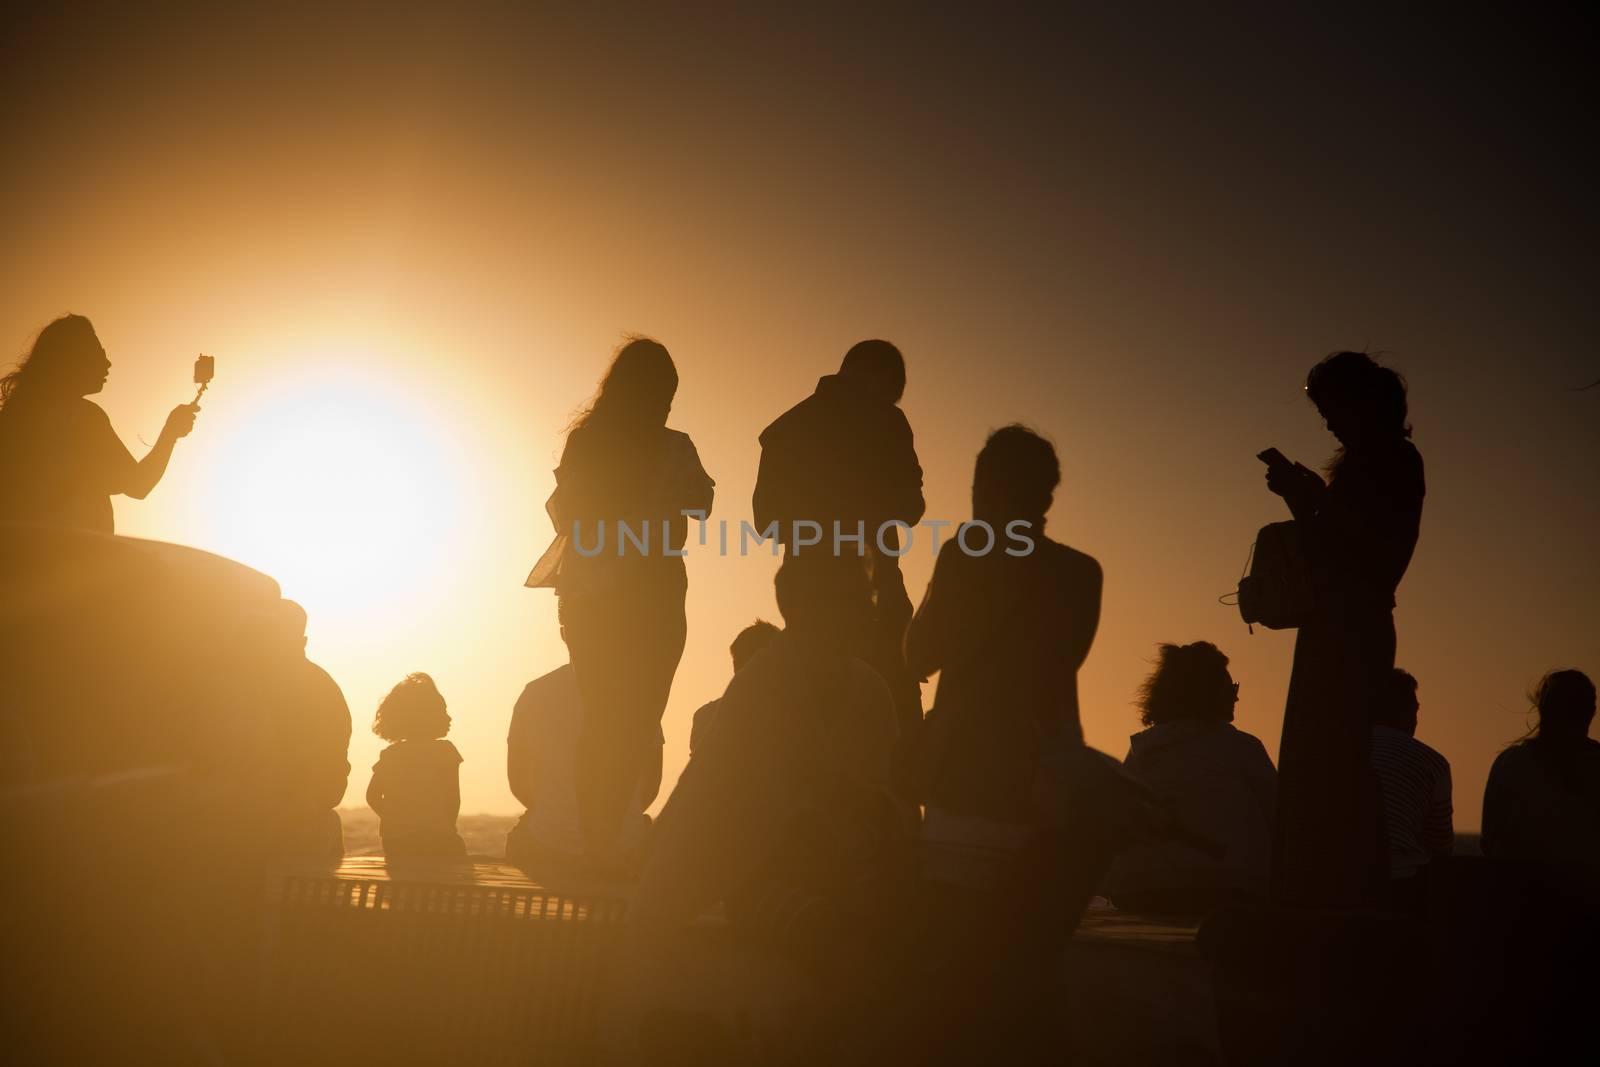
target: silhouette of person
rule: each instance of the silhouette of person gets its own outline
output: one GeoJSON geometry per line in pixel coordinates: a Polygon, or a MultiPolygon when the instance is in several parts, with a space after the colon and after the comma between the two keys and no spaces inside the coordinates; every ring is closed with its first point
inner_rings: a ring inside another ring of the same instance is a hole
{"type": "Polygon", "coordinates": [[[164,475],[177,440],[191,431],[199,406],[188,403],[171,410],[155,445],[142,460],[135,460],[112,428],[103,410],[87,398],[103,390],[112,364],[87,317],[66,314],[41,330],[28,356],[0,381],[0,520],[81,528],[106,533],[115,531],[111,495],[120,494],[144,499],[164,475]]]}
{"type": "Polygon", "coordinates": [[[1392,905],[1402,910],[1418,910],[1422,902],[1422,887],[1418,874],[1435,858],[1452,855],[1454,844],[1452,784],[1450,764],[1445,757],[1415,737],[1420,707],[1417,679],[1403,669],[1393,670],[1375,708],[1376,716],[1372,729],[1371,761],[1380,786],[1387,840],[1389,882],[1386,893],[1392,905]]]}
{"type": "Polygon", "coordinates": [[[1592,890],[1600,890],[1600,857],[1595,854],[1600,837],[1600,742],[1587,736],[1596,711],[1596,688],[1585,673],[1569,669],[1546,673],[1529,697],[1538,716],[1533,731],[1498,754],[1488,777],[1483,804],[1482,850],[1490,858],[1530,862],[1583,877],[1592,890]]]}
{"type": "Polygon", "coordinates": [[[688,435],[665,426],[679,379],[668,350],[655,340],[634,337],[619,349],[589,409],[575,419],[556,473],[557,487],[546,505],[557,532],[553,575],[543,580],[553,585],[585,716],[578,749],[577,792],[584,839],[592,862],[614,862],[619,834],[663,714],[686,638],[686,574],[682,553],[687,537],[686,511],[710,512],[714,488],[688,435]]]}
{"type": "Polygon", "coordinates": [[[907,791],[925,804],[921,854],[927,900],[926,953],[915,965],[917,998],[901,1008],[912,1017],[897,1030],[916,1046],[898,1057],[915,1062],[1028,1062],[1043,1055],[1037,1028],[1055,1014],[1061,956],[1111,858],[1111,815],[1101,811],[1099,756],[1084,747],[1076,678],[1098,628],[1103,577],[1095,559],[1046,537],[1045,520],[1061,477],[1054,446],[1024,426],[1010,425],[992,433],[977,457],[972,492],[974,536],[953,538],[941,549],[930,584],[907,633],[906,651],[913,674],[940,674],[933,705],[907,762],[907,791]],[[997,542],[985,552],[984,525],[993,531],[997,542]]]}
{"type": "Polygon", "coordinates": [[[1209,641],[1185,645],[1161,644],[1157,665],[1140,690],[1139,704],[1146,729],[1132,737],[1125,768],[1171,803],[1188,828],[1225,847],[1222,857],[1208,856],[1181,840],[1138,844],[1114,859],[1104,892],[1120,908],[1157,913],[1205,914],[1237,892],[1266,897],[1277,774],[1260,740],[1232,726],[1239,691],[1228,670],[1228,658],[1209,641]]]}
{"type": "Polygon", "coordinates": [[[754,520],[760,530],[776,524],[778,538],[789,554],[820,530],[821,541],[811,552],[833,553],[835,527],[845,536],[863,535],[839,550],[868,556],[876,601],[876,620],[863,657],[880,671],[895,697],[903,737],[909,738],[922,719],[919,681],[905,666],[903,642],[913,610],[899,566],[900,536],[892,521],[914,526],[924,516],[923,479],[908,421],[898,406],[905,389],[906,371],[902,353],[886,340],[865,340],[851,347],[836,374],[821,377],[813,394],[780,416],[760,434],[761,458],[753,500],[754,520]],[[796,527],[807,522],[817,524],[815,531],[796,527]]]}
{"type": "Polygon", "coordinates": [[[716,728],[695,752],[657,820],[633,918],[644,926],[674,926],[691,921],[719,899],[737,924],[782,928],[798,911],[792,905],[849,893],[892,853],[896,834],[909,841],[909,832],[888,792],[897,727],[892,698],[877,671],[855,657],[861,636],[872,624],[870,583],[860,559],[819,555],[784,561],[774,582],[785,629],[731,680],[720,701],[716,728]]]}
{"type": "Polygon", "coordinates": [[[1099,623],[1102,571],[1095,559],[1046,537],[1043,527],[1061,474],[1053,445],[1024,426],[1010,425],[992,433],[977,458],[972,493],[974,521],[986,524],[999,539],[990,552],[970,554],[958,538],[942,546],[928,589],[908,632],[906,646],[909,667],[916,676],[940,675],[935,702],[911,760],[913,788],[936,824],[942,815],[973,816],[1002,823],[1027,824],[1032,820],[1031,781],[1043,748],[1059,742],[1082,746],[1076,671],[1085,660],[1099,623]],[[1001,531],[1024,533],[1033,547],[1025,551],[1001,531]]]}
{"type": "Polygon", "coordinates": [[[1370,763],[1371,722],[1394,663],[1396,643],[1394,620],[1395,592],[1409,564],[1417,540],[1425,490],[1423,460],[1409,439],[1405,383],[1399,374],[1358,352],[1337,352],[1317,364],[1308,375],[1305,390],[1339,444],[1326,480],[1297,463],[1268,465],[1267,486],[1286,501],[1300,536],[1315,599],[1298,631],[1279,753],[1279,790],[1273,861],[1273,893],[1278,902],[1297,906],[1340,907],[1372,902],[1384,883],[1387,867],[1377,784],[1370,763]]]}
{"type": "Polygon", "coordinates": [[[385,855],[389,860],[436,859],[460,859],[466,856],[465,844],[455,830],[460,807],[459,766],[463,760],[453,744],[444,738],[451,724],[445,701],[428,674],[412,673],[395,686],[379,705],[372,728],[375,734],[389,743],[374,766],[366,797],[369,807],[380,816],[380,835],[385,855]]]}
{"type": "MultiPolygon", "coordinates": [[[[565,876],[585,874],[583,841],[575,782],[578,746],[584,718],[576,674],[570,662],[528,683],[516,702],[507,739],[507,777],[512,793],[527,809],[507,837],[507,858],[534,877],[548,881],[565,876]]],[[[659,728],[648,751],[617,843],[624,859],[634,856],[643,845],[651,821],[645,813],[658,794],[661,782],[664,737],[659,728]]]]}
{"type": "Polygon", "coordinates": [[[273,809],[268,815],[273,841],[270,850],[280,859],[336,864],[343,856],[342,826],[336,810],[344,796],[349,776],[348,747],[352,731],[351,715],[340,687],[325,670],[305,657],[307,613],[296,602],[285,600],[256,626],[256,650],[261,659],[258,676],[264,680],[256,695],[272,724],[268,791],[273,809]]]}
{"type": "MultiPolygon", "coordinates": [[[[735,637],[729,648],[734,674],[738,673],[782,631],[771,623],[758,618],[735,637]]],[[[714,730],[721,699],[712,699],[695,712],[692,722],[690,741],[690,756],[700,747],[714,730]]]]}

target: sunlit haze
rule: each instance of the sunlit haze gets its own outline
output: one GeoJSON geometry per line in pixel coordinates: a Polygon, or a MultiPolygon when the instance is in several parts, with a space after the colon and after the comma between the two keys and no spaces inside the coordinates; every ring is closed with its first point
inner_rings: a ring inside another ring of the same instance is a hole
{"type": "MultiPolygon", "coordinates": [[[[11,84],[30,87],[5,103],[0,363],[22,356],[37,329],[66,310],[90,316],[114,364],[100,404],[137,455],[173,405],[189,400],[194,355],[213,354],[217,369],[197,423],[149,500],[115,499],[118,533],[195,544],[270,573],[309,613],[309,654],[341,683],[356,721],[347,804],[359,803],[380,744],[366,729],[379,698],[408,671],[429,671],[451,706],[465,811],[511,812],[503,738],[522,684],[565,661],[552,593],[521,586],[553,532],[543,510],[566,428],[626,333],[648,333],[669,347],[682,380],[669,424],[690,434],[718,488],[713,519],[748,520],[761,430],[866,336],[894,340],[910,368],[904,408],[917,437],[931,518],[965,520],[973,457],[991,428],[1022,420],[1054,439],[1064,468],[1049,533],[1099,558],[1106,572],[1103,625],[1080,679],[1088,741],[1120,757],[1139,722],[1131,701],[1159,641],[1216,641],[1242,686],[1237,721],[1276,753],[1294,633],[1247,629],[1217,597],[1234,589],[1255,529],[1284,515],[1254,456],[1267,446],[1319,468],[1335,448],[1301,389],[1306,369],[1330,350],[1368,348],[1405,373],[1429,486],[1420,544],[1399,595],[1399,662],[1421,680],[1421,737],[1453,762],[1457,827],[1475,829],[1489,762],[1526,728],[1524,692],[1549,667],[1600,668],[1599,390],[1573,391],[1597,377],[1591,193],[1538,81],[1511,86],[1414,26],[1384,44],[1311,24],[1269,53],[1237,26],[1100,22],[1050,36],[1002,28],[977,42],[959,17],[932,17],[913,30],[865,15],[843,39],[799,15],[762,24],[649,14],[584,22],[499,8],[475,20],[400,14],[146,17],[118,8],[76,18],[18,17],[0,47],[11,84]]],[[[728,558],[690,547],[687,646],[666,714],[666,790],[686,761],[690,716],[728,682],[728,641],[756,615],[775,619],[770,554],[728,558]]],[[[904,566],[913,601],[926,586],[933,556],[919,541],[904,566]]]]}

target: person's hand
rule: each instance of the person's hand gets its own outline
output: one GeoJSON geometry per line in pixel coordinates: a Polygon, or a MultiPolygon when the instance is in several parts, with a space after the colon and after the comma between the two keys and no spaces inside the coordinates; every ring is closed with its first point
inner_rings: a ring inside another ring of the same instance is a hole
{"type": "Polygon", "coordinates": [[[198,404],[184,404],[176,407],[170,412],[163,429],[162,435],[174,440],[188,435],[191,431],[200,408],[198,404]]]}
{"type": "Polygon", "coordinates": [[[1320,491],[1325,485],[1321,477],[1302,465],[1297,463],[1290,465],[1278,463],[1268,467],[1266,475],[1268,489],[1275,494],[1290,500],[1320,491]]]}

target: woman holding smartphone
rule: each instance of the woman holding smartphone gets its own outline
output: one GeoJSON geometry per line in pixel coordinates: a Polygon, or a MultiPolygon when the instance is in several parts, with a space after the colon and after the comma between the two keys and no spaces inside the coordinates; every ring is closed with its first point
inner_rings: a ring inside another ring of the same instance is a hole
{"type": "Polygon", "coordinates": [[[1278,799],[1272,862],[1272,892],[1281,903],[1313,907],[1348,907],[1370,902],[1385,878],[1385,844],[1377,784],[1369,764],[1371,713],[1395,660],[1394,594],[1410,562],[1418,536],[1425,488],[1422,457],[1410,441],[1405,384],[1400,375],[1359,352],[1337,352],[1317,364],[1307,377],[1306,391],[1340,446],[1329,465],[1327,480],[1297,463],[1268,462],[1267,486],[1289,504],[1311,575],[1315,600],[1298,631],[1279,755],[1278,799]]]}
{"type": "Polygon", "coordinates": [[[199,406],[182,404],[171,410],[155,445],[143,459],[136,461],[116,434],[103,410],[88,398],[104,389],[111,365],[89,319],[80,315],[65,315],[42,329],[27,357],[0,381],[0,520],[82,528],[107,533],[115,532],[111,496],[118,493],[142,500],[163,477],[177,440],[191,432],[199,406]]]}

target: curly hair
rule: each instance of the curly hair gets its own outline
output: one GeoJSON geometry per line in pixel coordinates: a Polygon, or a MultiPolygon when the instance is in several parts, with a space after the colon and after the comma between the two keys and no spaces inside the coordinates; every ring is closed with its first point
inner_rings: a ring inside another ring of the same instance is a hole
{"type": "Polygon", "coordinates": [[[1210,642],[1201,641],[1185,645],[1163,643],[1159,647],[1155,669],[1140,687],[1136,704],[1142,711],[1141,720],[1146,727],[1183,719],[1192,719],[1205,722],[1227,722],[1231,720],[1233,703],[1229,692],[1225,687],[1229,658],[1210,642]]]}
{"type": "Polygon", "coordinates": [[[430,675],[418,672],[409,674],[389,692],[379,705],[372,726],[372,733],[387,741],[440,739],[448,733],[451,721],[444,700],[430,675]]]}

